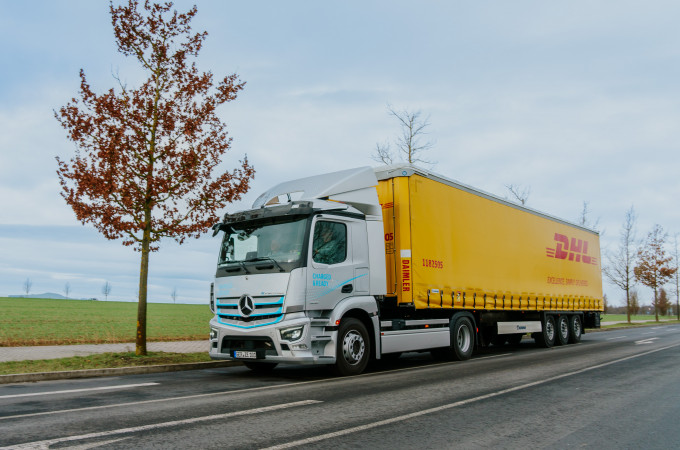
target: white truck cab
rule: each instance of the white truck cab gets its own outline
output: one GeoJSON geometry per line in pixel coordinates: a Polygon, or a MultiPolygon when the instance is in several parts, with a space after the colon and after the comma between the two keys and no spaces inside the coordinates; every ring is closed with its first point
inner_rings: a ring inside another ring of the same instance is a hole
{"type": "Polygon", "coordinates": [[[262,194],[250,210],[225,215],[224,220],[213,227],[215,233],[223,232],[215,279],[211,291],[211,308],[215,315],[210,324],[210,356],[214,359],[242,360],[251,369],[267,370],[280,362],[303,364],[334,364],[340,374],[361,373],[380,341],[377,296],[384,296],[386,288],[382,214],[375,187],[378,183],[372,168],[364,167],[283,183],[262,194]]]}

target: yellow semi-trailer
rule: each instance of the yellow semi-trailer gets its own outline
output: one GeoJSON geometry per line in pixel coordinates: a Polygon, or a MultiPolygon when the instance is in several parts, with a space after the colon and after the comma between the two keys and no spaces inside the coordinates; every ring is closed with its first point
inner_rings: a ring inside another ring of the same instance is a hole
{"type": "Polygon", "coordinates": [[[261,195],[249,210],[227,215],[214,228],[215,234],[224,231],[211,297],[210,352],[211,358],[240,360],[254,370],[269,370],[279,363],[327,364],[343,375],[362,373],[371,358],[393,357],[407,351],[431,351],[436,358],[468,360],[476,347],[517,343],[529,333],[540,347],[578,342],[585,327],[599,327],[599,312],[603,310],[598,233],[504,200],[407,164],[373,169],[365,167],[281,183],[261,195]]]}
{"type": "MultiPolygon", "coordinates": [[[[377,189],[383,213],[387,268],[387,294],[393,313],[403,308],[412,309],[412,317],[432,318],[438,309],[441,316],[448,319],[452,314],[469,318],[467,325],[476,329],[462,330],[466,335],[475,333],[478,345],[516,341],[529,331],[542,347],[579,341],[584,324],[591,327],[599,326],[599,313],[602,309],[602,290],[600,270],[599,235],[593,231],[515,204],[426,171],[409,167],[396,167],[376,171],[379,182],[377,189]]],[[[392,350],[384,344],[383,351],[392,350]]]]}

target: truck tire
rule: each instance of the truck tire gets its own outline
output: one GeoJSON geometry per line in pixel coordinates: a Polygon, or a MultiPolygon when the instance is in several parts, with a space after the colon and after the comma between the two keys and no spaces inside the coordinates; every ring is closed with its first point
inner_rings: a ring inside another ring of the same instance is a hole
{"type": "Polygon", "coordinates": [[[566,345],[569,343],[570,329],[569,324],[569,320],[568,316],[564,315],[559,315],[556,321],[556,336],[555,345],[566,345]]]}
{"type": "Polygon", "coordinates": [[[583,332],[581,319],[579,315],[573,315],[569,321],[569,343],[574,344],[580,342],[582,333],[583,332]]]}
{"type": "Polygon", "coordinates": [[[248,361],[244,361],[243,364],[249,369],[254,372],[259,373],[264,373],[272,371],[277,365],[277,363],[257,362],[248,361]]]}
{"type": "Polygon", "coordinates": [[[451,332],[451,346],[456,360],[468,360],[472,355],[474,347],[475,334],[473,325],[468,317],[459,317],[454,323],[451,332]]]}
{"type": "Polygon", "coordinates": [[[542,324],[543,331],[532,334],[537,345],[538,346],[544,348],[549,348],[553,346],[555,342],[556,336],[556,332],[555,321],[552,316],[546,316],[542,324]]]}
{"type": "Polygon", "coordinates": [[[363,323],[357,319],[353,318],[349,318],[342,321],[339,328],[336,349],[336,362],[332,369],[337,375],[348,376],[361,374],[365,369],[369,361],[371,347],[368,333],[363,323]]]}

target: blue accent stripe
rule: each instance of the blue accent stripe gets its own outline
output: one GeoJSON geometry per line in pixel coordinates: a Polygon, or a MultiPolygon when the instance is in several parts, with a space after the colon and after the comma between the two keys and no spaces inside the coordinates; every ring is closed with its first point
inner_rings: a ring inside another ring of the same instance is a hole
{"type": "Polygon", "coordinates": [[[335,290],[339,288],[340,288],[347,283],[357,279],[365,276],[369,274],[362,274],[364,275],[357,276],[338,283],[336,286],[325,291],[319,295],[314,298],[314,300],[316,300],[324,296],[329,294],[335,290]]]}
{"type": "Polygon", "coordinates": [[[279,318],[271,322],[260,324],[253,325],[249,326],[236,325],[223,322],[222,321],[220,317],[218,317],[218,323],[219,323],[226,326],[244,329],[250,329],[263,326],[275,324],[283,320],[283,316],[282,314],[279,318]]]}

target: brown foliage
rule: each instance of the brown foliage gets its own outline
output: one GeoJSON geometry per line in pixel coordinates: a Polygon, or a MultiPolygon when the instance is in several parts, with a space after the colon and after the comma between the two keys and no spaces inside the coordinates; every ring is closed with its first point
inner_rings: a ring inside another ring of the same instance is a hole
{"type": "Polygon", "coordinates": [[[147,81],[134,90],[119,81],[119,87],[99,95],[93,91],[81,69],[80,95],[54,114],[77,147],[76,154],[68,163],[57,156],[62,195],[83,223],[90,223],[109,239],[123,239],[124,245],[134,245],[141,251],[145,229],[149,235],[150,251],[157,250],[157,241],[169,236],[181,243],[187,237],[197,237],[217,220],[217,211],[246,192],[255,171],[245,157],[236,170],[215,175],[222,156],[229,150],[231,141],[224,125],[216,115],[217,106],[234,99],[244,85],[235,74],[226,76],[215,85],[211,72],[201,73],[187,58],[197,56],[207,32],[192,34],[189,23],[196,13],[196,6],[185,14],[169,13],[172,4],[161,5],[145,3],[146,16],[137,11],[138,2],[131,0],[127,6],[110,7],[116,43],[120,52],[137,59],[148,75],[147,81]]]}
{"type": "Polygon", "coordinates": [[[666,256],[664,247],[665,243],[666,235],[661,226],[657,224],[649,233],[645,243],[638,251],[637,259],[639,263],[634,267],[634,272],[636,279],[654,291],[654,302],[656,318],[658,320],[659,309],[657,292],[672,276],[678,270],[670,265],[672,258],[666,256]]]}

